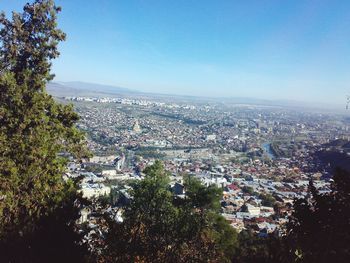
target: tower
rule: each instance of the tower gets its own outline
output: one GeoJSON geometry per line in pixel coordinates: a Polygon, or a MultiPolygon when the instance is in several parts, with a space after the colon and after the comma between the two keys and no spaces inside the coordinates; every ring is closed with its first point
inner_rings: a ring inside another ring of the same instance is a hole
{"type": "Polygon", "coordinates": [[[136,133],[141,133],[142,130],[141,130],[138,120],[136,120],[133,126],[133,131],[136,133]]]}

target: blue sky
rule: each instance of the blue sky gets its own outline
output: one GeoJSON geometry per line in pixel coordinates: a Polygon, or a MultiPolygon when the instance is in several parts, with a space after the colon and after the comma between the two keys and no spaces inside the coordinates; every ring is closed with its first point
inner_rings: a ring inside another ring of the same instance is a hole
{"type": "MultiPolygon", "coordinates": [[[[173,1],[135,0],[56,0],[63,9],[59,17],[59,25],[67,34],[67,41],[60,45],[61,57],[55,61],[53,70],[58,81],[83,81],[114,85],[144,91],[173,94],[232,97],[249,97],[269,99],[286,99],[304,101],[318,101],[330,104],[345,105],[345,97],[350,94],[350,1],[296,0],[285,1],[252,0],[232,1],[219,0],[179,0],[173,1]]],[[[0,10],[19,10],[26,1],[14,0],[0,0],[0,10]]]]}

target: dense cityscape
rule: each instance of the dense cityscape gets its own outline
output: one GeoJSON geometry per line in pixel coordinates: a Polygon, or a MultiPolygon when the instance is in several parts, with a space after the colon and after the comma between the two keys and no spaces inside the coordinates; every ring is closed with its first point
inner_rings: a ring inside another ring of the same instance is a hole
{"type": "MultiPolygon", "coordinates": [[[[162,160],[167,171],[171,172],[171,188],[176,195],[184,198],[186,191],[183,182],[183,176],[188,175],[198,178],[205,186],[214,185],[222,189],[221,213],[238,232],[244,229],[253,229],[257,235],[262,236],[272,233],[283,234],[283,229],[292,211],[293,199],[306,197],[310,178],[321,193],[330,192],[331,166],[318,157],[317,153],[331,149],[331,142],[347,140],[350,123],[344,116],[272,106],[247,105],[200,102],[187,103],[176,102],[170,103],[155,99],[71,97],[65,97],[64,101],[73,103],[81,118],[77,126],[87,133],[89,147],[95,155],[80,165],[71,164],[68,176],[83,175],[82,191],[85,197],[94,199],[103,196],[119,196],[111,200],[110,207],[116,207],[131,198],[128,194],[129,183],[133,180],[143,180],[143,169],[158,159],[162,160]]],[[[95,218],[89,214],[84,214],[84,220],[93,222],[95,218]]]]}

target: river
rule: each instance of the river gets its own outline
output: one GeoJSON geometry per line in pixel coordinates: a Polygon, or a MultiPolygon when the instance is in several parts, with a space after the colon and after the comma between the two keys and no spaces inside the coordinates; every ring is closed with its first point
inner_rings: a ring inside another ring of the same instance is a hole
{"type": "Polygon", "coordinates": [[[271,145],[271,143],[269,142],[265,142],[267,143],[263,143],[262,146],[263,149],[271,159],[275,159],[276,157],[276,156],[273,151],[271,145]]]}

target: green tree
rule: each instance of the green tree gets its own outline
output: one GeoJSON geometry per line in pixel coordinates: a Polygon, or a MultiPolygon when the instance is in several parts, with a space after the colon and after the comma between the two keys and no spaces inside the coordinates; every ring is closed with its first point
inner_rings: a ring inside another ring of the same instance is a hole
{"type": "Polygon", "coordinates": [[[273,207],[276,202],[276,200],[271,194],[267,193],[268,194],[259,194],[259,197],[262,201],[261,205],[262,204],[264,206],[273,207]]]}
{"type": "Polygon", "coordinates": [[[242,186],[242,191],[245,193],[247,193],[251,195],[255,194],[254,193],[254,189],[252,187],[248,186],[244,186],[243,188],[242,186]]]}
{"type": "MultiPolygon", "coordinates": [[[[78,211],[72,202],[79,197],[76,192],[76,184],[70,181],[66,182],[61,178],[66,168],[67,159],[63,156],[69,154],[79,158],[87,153],[83,145],[84,136],[75,126],[78,116],[69,104],[65,106],[55,102],[45,89],[47,82],[53,78],[50,72],[51,68],[51,60],[59,56],[57,44],[65,39],[65,34],[57,28],[56,16],[60,9],[50,0],[37,0],[25,5],[22,13],[12,12],[12,19],[7,19],[3,12],[0,16],[0,199],[0,231],[1,249],[14,258],[20,256],[30,261],[41,262],[39,258],[35,258],[35,244],[45,245],[41,249],[47,248],[47,253],[51,249],[58,251],[60,247],[54,248],[55,242],[50,243],[55,237],[43,233],[52,233],[52,229],[47,229],[42,226],[53,226],[52,221],[61,224],[56,230],[65,228],[73,231],[74,221],[78,215],[78,211]]],[[[74,239],[64,241],[75,247],[79,238],[73,234],[74,239]]],[[[57,259],[51,256],[50,261],[57,259]]]]}
{"type": "Polygon", "coordinates": [[[168,246],[172,242],[170,234],[166,236],[166,233],[172,233],[174,229],[177,210],[172,205],[171,193],[168,190],[168,177],[164,172],[160,163],[156,162],[153,166],[147,167],[144,172],[148,175],[145,179],[140,182],[136,182],[131,193],[133,199],[130,206],[126,207],[124,213],[125,223],[121,225],[115,225],[113,229],[117,231],[118,235],[110,236],[110,241],[114,245],[111,251],[114,255],[115,259],[119,261],[123,260],[131,262],[143,259],[150,262],[164,256],[159,254],[165,253],[168,246]],[[119,251],[114,251],[116,249],[119,251]]]}
{"type": "Polygon", "coordinates": [[[222,196],[222,190],[215,186],[216,185],[205,186],[196,178],[187,174],[184,178],[184,184],[186,191],[185,205],[191,209],[196,209],[200,212],[196,215],[200,217],[196,224],[207,230],[214,242],[217,250],[220,255],[221,262],[230,262],[238,245],[238,236],[236,231],[228,223],[223,216],[219,215],[220,209],[220,200],[222,196]]]}
{"type": "Polygon", "coordinates": [[[216,185],[211,185],[207,187],[202,184],[198,179],[194,177],[189,175],[184,175],[184,185],[186,190],[186,194],[187,200],[193,208],[199,208],[203,211],[213,210],[217,212],[220,208],[220,200],[222,196],[222,190],[215,186],[216,185]]]}
{"type": "Polygon", "coordinates": [[[174,196],[169,187],[169,174],[165,171],[161,162],[156,161],[154,165],[147,167],[144,171],[146,175],[144,180],[135,182],[131,192],[132,199],[130,205],[124,208],[123,223],[119,223],[109,220],[109,229],[105,243],[107,249],[102,255],[104,261],[109,262],[216,262],[230,261],[235,244],[236,233],[217,212],[214,200],[218,201],[217,190],[204,191],[205,187],[200,185],[198,180],[192,181],[191,186],[187,186],[191,194],[184,199],[179,199],[174,196]]]}
{"type": "Polygon", "coordinates": [[[209,220],[211,227],[211,233],[217,248],[221,255],[221,262],[231,262],[235,258],[236,252],[238,248],[239,243],[238,242],[238,234],[236,230],[230,225],[228,223],[224,217],[216,213],[212,213],[210,217],[209,216],[209,220]]]}

